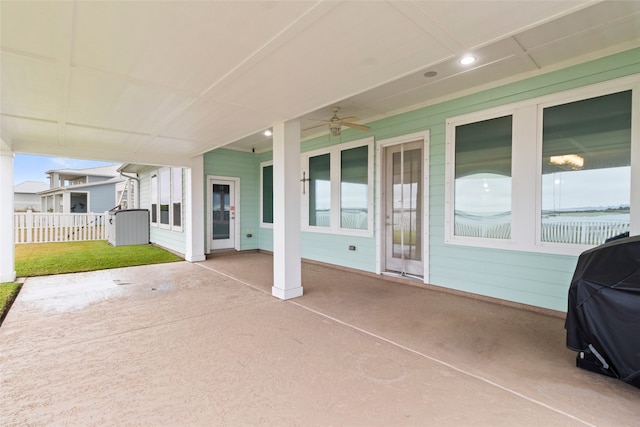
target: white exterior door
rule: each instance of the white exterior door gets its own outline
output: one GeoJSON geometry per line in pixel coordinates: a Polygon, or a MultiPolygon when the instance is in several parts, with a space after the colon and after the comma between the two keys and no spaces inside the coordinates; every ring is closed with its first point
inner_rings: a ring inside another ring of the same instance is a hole
{"type": "Polygon", "coordinates": [[[384,214],[383,218],[384,240],[384,263],[386,271],[407,275],[422,277],[424,273],[423,226],[424,175],[424,166],[423,141],[418,141],[389,146],[384,149],[384,214]]]}
{"type": "Polygon", "coordinates": [[[236,246],[236,186],[234,180],[214,179],[209,179],[209,186],[208,191],[209,195],[210,235],[210,250],[229,249],[234,249],[236,246]]]}

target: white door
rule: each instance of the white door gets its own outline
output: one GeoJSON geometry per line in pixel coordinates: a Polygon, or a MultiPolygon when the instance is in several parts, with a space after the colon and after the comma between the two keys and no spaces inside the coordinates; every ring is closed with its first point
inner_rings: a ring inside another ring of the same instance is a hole
{"type": "Polygon", "coordinates": [[[385,257],[385,270],[401,274],[422,277],[424,273],[423,246],[423,211],[424,189],[423,168],[424,162],[422,141],[411,142],[385,147],[384,195],[385,201],[384,207],[385,257]]]}
{"type": "Polygon", "coordinates": [[[211,179],[209,182],[209,191],[211,215],[211,242],[210,246],[212,250],[225,249],[231,249],[235,248],[235,217],[236,213],[235,196],[235,182],[232,180],[211,179]]]}

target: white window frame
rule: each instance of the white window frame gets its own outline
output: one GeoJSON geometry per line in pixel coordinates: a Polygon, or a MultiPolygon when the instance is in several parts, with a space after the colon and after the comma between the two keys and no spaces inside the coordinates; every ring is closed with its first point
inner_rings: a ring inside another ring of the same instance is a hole
{"type": "Polygon", "coordinates": [[[309,226],[309,182],[304,182],[306,190],[302,196],[301,226],[303,231],[321,233],[373,237],[374,233],[374,137],[365,138],[303,153],[302,158],[302,168],[301,175],[309,176],[309,158],[326,154],[330,155],[331,216],[329,227],[309,226]],[[367,170],[368,192],[367,199],[368,218],[366,230],[360,229],[341,228],[341,189],[341,152],[346,150],[368,146],[367,170]]]}
{"type": "Polygon", "coordinates": [[[446,123],[445,182],[445,244],[525,251],[575,256],[594,246],[591,245],[554,243],[541,241],[541,187],[542,171],[540,166],[542,161],[542,114],[544,108],[573,102],[628,90],[632,91],[631,153],[631,180],[630,235],[640,234],[640,74],[609,81],[472,113],[449,118],[446,123]],[[512,188],[511,239],[474,238],[454,235],[455,143],[455,127],[461,125],[503,116],[511,113],[513,117],[512,150],[512,188]]]}
{"type": "Polygon", "coordinates": [[[170,199],[170,223],[172,231],[183,232],[184,216],[184,180],[185,182],[184,173],[184,169],[177,167],[172,167],[170,173],[171,190],[170,199]],[[175,218],[174,217],[174,203],[179,200],[180,206],[180,226],[174,225],[175,218]],[[176,189],[174,185],[175,184],[174,177],[175,172],[178,172],[180,176],[180,188],[176,189]],[[178,197],[176,199],[176,193],[179,193],[178,197]]]}
{"type": "Polygon", "coordinates": [[[150,222],[151,226],[157,227],[159,223],[158,220],[158,214],[159,210],[158,203],[158,170],[154,170],[150,175],[149,181],[150,189],[150,202],[149,206],[150,214],[150,222]],[[154,213],[156,221],[154,221],[154,213]],[[155,179],[155,185],[153,184],[155,179]],[[155,203],[155,209],[154,206],[154,201],[155,203]]]}
{"type": "Polygon", "coordinates": [[[181,224],[184,224],[184,194],[183,190],[184,186],[184,172],[183,168],[173,167],[164,167],[154,170],[150,175],[150,205],[149,209],[151,214],[151,226],[161,229],[169,230],[179,232],[183,232],[183,225],[179,226],[173,225],[173,204],[175,200],[174,193],[176,190],[180,192],[181,216],[181,224]],[[169,213],[168,224],[164,224],[160,222],[160,195],[161,187],[160,173],[168,170],[169,176],[169,213]],[[175,189],[174,186],[173,176],[176,169],[182,176],[181,180],[182,186],[180,189],[175,189]],[[156,198],[156,222],[152,222],[153,216],[153,208],[154,194],[156,198]],[[154,175],[156,178],[156,184],[154,189],[153,181],[154,175]]]}
{"type": "Polygon", "coordinates": [[[157,220],[158,218],[157,226],[162,229],[171,230],[171,216],[172,218],[171,209],[171,167],[164,167],[157,170],[158,177],[157,186],[158,201],[157,205],[158,211],[157,220]],[[162,198],[161,198],[163,189],[162,186],[162,181],[161,177],[163,173],[168,173],[168,183],[169,187],[168,196],[168,213],[167,224],[162,223],[161,216],[162,208],[161,210],[162,202],[162,198]]]}
{"type": "Polygon", "coordinates": [[[269,166],[273,166],[273,161],[260,162],[260,199],[259,203],[260,203],[259,207],[260,215],[260,228],[273,228],[273,223],[264,223],[264,207],[263,203],[264,199],[263,182],[264,168],[269,166]]]}

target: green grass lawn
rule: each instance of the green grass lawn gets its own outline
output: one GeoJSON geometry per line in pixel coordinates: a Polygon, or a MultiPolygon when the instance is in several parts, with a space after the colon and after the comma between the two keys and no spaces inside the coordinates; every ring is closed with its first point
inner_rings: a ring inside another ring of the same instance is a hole
{"type": "Polygon", "coordinates": [[[105,241],[84,241],[80,242],[41,243],[33,244],[21,244],[15,245],[15,265],[17,277],[26,277],[89,271],[132,266],[173,262],[182,260],[179,256],[152,245],[111,246],[105,241]]]}
{"type": "MultiPolygon", "coordinates": [[[[150,245],[111,246],[105,241],[84,241],[78,242],[19,244],[15,245],[15,269],[18,277],[26,277],[90,271],[123,267],[174,262],[183,260],[179,256],[157,247],[150,245]]],[[[0,283],[0,325],[20,288],[20,283],[0,283]]]]}
{"type": "Polygon", "coordinates": [[[17,283],[8,282],[6,283],[0,283],[0,324],[1,324],[13,301],[15,297],[19,291],[21,284],[17,283]]]}

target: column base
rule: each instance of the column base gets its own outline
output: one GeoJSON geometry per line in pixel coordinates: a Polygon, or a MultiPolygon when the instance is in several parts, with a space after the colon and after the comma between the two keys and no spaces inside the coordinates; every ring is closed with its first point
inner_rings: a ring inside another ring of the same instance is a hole
{"type": "Polygon", "coordinates": [[[0,283],[10,282],[14,282],[16,279],[16,273],[14,270],[13,272],[9,272],[5,274],[4,272],[0,273],[0,283]]]}
{"type": "Polygon", "coordinates": [[[292,299],[303,295],[303,288],[302,286],[290,289],[283,289],[272,286],[272,296],[276,297],[280,299],[285,300],[292,299]]]}
{"type": "Polygon", "coordinates": [[[207,260],[205,255],[196,255],[194,256],[185,256],[185,261],[192,262],[199,262],[207,260]]]}

